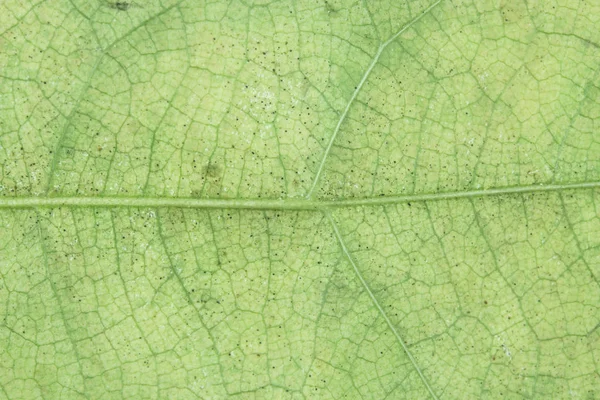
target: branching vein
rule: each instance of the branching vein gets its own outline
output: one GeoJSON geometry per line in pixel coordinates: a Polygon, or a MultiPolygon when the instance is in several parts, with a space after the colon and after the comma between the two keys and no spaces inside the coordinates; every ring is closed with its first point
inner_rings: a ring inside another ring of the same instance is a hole
{"type": "Polygon", "coordinates": [[[408,347],[397,331],[387,315],[381,306],[367,283],[363,277],[347,248],[336,223],[329,213],[326,212],[326,215],[331,224],[344,255],[353,267],[354,272],[371,299],[374,305],[387,324],[410,361],[432,398],[437,400],[438,398],[434,392],[426,378],[416,362],[408,347]]]}
{"type": "Polygon", "coordinates": [[[311,198],[316,188],[323,170],[324,166],[340,128],[346,117],[353,103],[369,76],[374,67],[377,63],[381,55],[387,46],[393,42],[396,38],[427,14],[442,1],[438,0],[426,9],[383,43],[379,47],[376,53],[349,100],[337,123],[335,128],[330,138],[310,189],[306,196],[307,200],[311,198]]]}

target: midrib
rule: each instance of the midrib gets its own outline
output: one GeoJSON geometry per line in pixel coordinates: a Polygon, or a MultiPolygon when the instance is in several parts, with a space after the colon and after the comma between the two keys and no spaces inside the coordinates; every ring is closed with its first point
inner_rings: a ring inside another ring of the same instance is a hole
{"type": "Polygon", "coordinates": [[[317,200],[301,198],[289,199],[213,199],[170,197],[136,197],[114,196],[60,196],[47,197],[32,196],[24,197],[0,197],[0,208],[6,209],[52,207],[141,207],[156,208],[165,207],[211,209],[244,209],[313,211],[334,208],[365,206],[371,206],[452,199],[544,192],[600,188],[600,181],[566,184],[536,185],[464,191],[389,196],[335,200],[317,200]]]}

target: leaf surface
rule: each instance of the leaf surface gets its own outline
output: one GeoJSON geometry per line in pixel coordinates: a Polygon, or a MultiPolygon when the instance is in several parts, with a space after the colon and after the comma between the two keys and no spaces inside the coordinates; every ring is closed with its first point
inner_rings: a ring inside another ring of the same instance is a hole
{"type": "Polygon", "coordinates": [[[363,399],[597,398],[600,394],[598,364],[600,357],[600,188],[600,34],[600,3],[572,1],[263,1],[199,2],[188,0],[125,2],[70,0],[27,2],[7,0],[0,9],[0,398],[15,399],[226,399],[363,399]]]}

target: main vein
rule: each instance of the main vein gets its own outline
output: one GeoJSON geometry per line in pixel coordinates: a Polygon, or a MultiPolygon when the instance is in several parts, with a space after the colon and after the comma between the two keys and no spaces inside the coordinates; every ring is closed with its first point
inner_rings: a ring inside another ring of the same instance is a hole
{"type": "Polygon", "coordinates": [[[331,200],[291,199],[212,199],[173,197],[143,197],[101,196],[37,197],[0,197],[0,208],[77,207],[147,207],[151,208],[166,207],[216,209],[244,209],[312,211],[346,207],[373,206],[414,202],[447,200],[454,199],[509,195],[543,192],[548,192],[600,188],[600,181],[593,181],[568,184],[538,185],[499,188],[480,190],[390,196],[380,197],[331,200]]]}
{"type": "Polygon", "coordinates": [[[388,39],[380,45],[376,53],[355,89],[339,119],[330,138],[318,168],[314,179],[306,198],[310,199],[314,192],[320,179],[324,166],[340,128],[346,117],[355,99],[362,88],[386,47],[390,44],[400,35],[427,14],[442,1],[438,0],[413,19],[388,39]]]}
{"type": "Polygon", "coordinates": [[[438,398],[434,392],[426,378],[416,362],[416,361],[406,344],[397,331],[389,318],[374,295],[372,291],[362,275],[355,262],[351,256],[346,246],[342,236],[334,220],[329,213],[325,213],[333,229],[339,244],[345,256],[352,266],[355,273],[371,300],[381,316],[385,321],[389,328],[393,333],[396,339],[409,359],[412,365],[426,388],[433,399],[437,400],[438,398]]]}

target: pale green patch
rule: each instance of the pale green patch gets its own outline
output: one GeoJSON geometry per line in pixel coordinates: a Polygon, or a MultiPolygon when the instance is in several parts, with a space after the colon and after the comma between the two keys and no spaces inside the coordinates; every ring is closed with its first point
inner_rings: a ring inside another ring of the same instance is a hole
{"type": "Polygon", "coordinates": [[[7,0],[0,7],[0,398],[15,399],[266,399],[473,399],[522,398],[592,399],[600,397],[600,205],[600,74],[600,6],[597,2],[441,1],[158,1],[66,0],[31,2],[7,0]]]}

